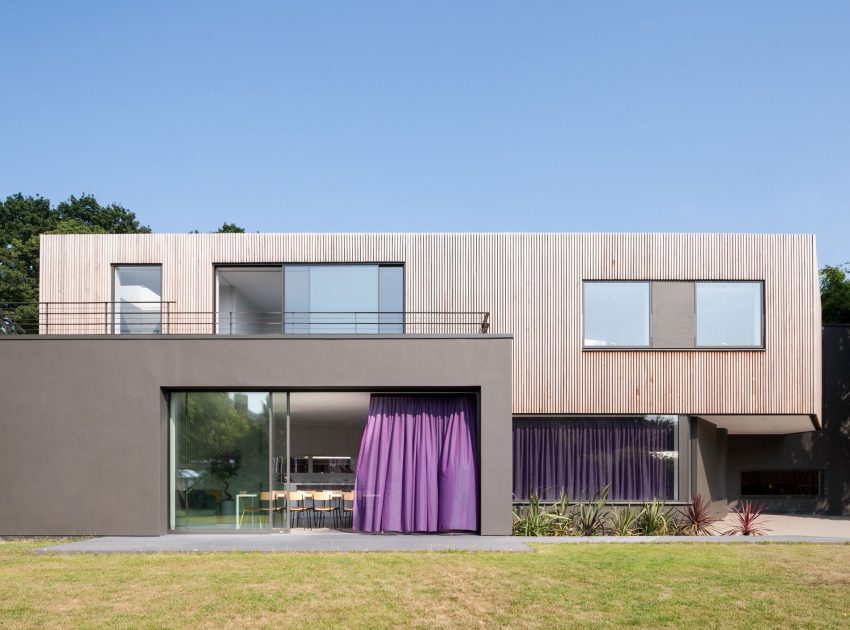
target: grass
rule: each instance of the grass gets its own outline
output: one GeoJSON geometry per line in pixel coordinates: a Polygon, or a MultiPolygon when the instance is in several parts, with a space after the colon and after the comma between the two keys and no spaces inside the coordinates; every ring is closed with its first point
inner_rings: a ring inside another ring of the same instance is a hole
{"type": "Polygon", "coordinates": [[[539,545],[534,553],[463,553],[264,554],[248,553],[126,555],[34,555],[31,550],[45,542],[0,542],[0,627],[182,628],[259,627],[463,627],[712,628],[833,628],[850,626],[850,546],[792,544],[743,544],[539,545]]]}

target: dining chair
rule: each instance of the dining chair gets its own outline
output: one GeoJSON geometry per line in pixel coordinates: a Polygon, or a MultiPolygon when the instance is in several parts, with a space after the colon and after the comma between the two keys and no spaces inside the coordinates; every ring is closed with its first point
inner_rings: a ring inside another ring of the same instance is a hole
{"type": "MultiPolygon", "coordinates": [[[[242,527],[246,516],[251,516],[251,526],[253,529],[253,516],[258,516],[261,529],[262,527],[262,511],[257,500],[256,494],[255,496],[246,496],[242,498],[241,505],[241,512],[239,522],[239,527],[242,527]]],[[[240,492],[240,494],[248,494],[245,492],[240,492]]]]}
{"type": "Polygon", "coordinates": [[[349,528],[353,527],[354,496],[354,491],[342,493],[342,503],[343,515],[349,528]]]}
{"type": "Polygon", "coordinates": [[[331,513],[333,526],[337,527],[337,516],[338,508],[330,492],[325,491],[313,492],[313,509],[317,518],[321,518],[321,525],[324,526],[325,518],[326,514],[331,513]]]}
{"type": "Polygon", "coordinates": [[[280,513],[284,510],[284,506],[279,502],[281,493],[279,492],[260,492],[259,497],[260,525],[262,526],[262,518],[264,514],[268,514],[270,527],[274,527],[275,514],[280,513]]]}
{"type": "Polygon", "coordinates": [[[300,491],[290,491],[286,494],[287,498],[290,515],[290,528],[293,528],[293,522],[297,525],[300,521],[302,516],[306,516],[308,525],[312,528],[311,520],[306,503],[304,493],[300,491]]]}

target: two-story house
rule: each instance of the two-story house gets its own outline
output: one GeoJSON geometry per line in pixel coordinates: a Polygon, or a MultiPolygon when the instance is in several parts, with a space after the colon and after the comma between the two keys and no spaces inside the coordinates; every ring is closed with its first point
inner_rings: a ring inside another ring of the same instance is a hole
{"type": "MultiPolygon", "coordinates": [[[[607,486],[610,501],[686,503],[699,494],[726,510],[728,443],[737,436],[771,436],[820,430],[821,422],[821,326],[814,236],[806,235],[715,234],[175,234],[42,236],[39,321],[20,322],[0,339],[3,390],[0,421],[0,484],[6,508],[0,512],[0,534],[160,534],[172,531],[279,531],[320,525],[362,531],[511,533],[511,506],[530,497],[588,499],[607,486]]],[[[744,494],[779,487],[802,493],[819,492],[819,475],[766,464],[756,440],[749,440],[758,469],[747,470],[747,453],[735,450],[736,471],[746,469],[744,494]]]]}

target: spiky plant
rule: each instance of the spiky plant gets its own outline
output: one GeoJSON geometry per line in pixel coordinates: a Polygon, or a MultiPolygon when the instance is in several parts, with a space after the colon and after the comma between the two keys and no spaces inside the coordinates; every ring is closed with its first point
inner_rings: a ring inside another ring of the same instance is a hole
{"type": "Polygon", "coordinates": [[[616,536],[631,536],[637,533],[636,529],[637,527],[636,522],[639,514],[638,510],[634,509],[629,506],[615,509],[611,516],[611,533],[616,536]]]}
{"type": "Polygon", "coordinates": [[[710,509],[711,503],[699,494],[695,494],[690,504],[681,511],[682,523],[682,530],[684,534],[693,536],[700,535],[714,535],[716,532],[714,525],[717,519],[711,515],[710,509]]]}
{"type": "Polygon", "coordinates": [[[762,521],[763,516],[762,513],[765,507],[763,504],[755,504],[750,501],[743,501],[740,506],[734,504],[731,509],[734,515],[733,520],[734,522],[733,527],[725,531],[723,535],[760,536],[767,533],[771,530],[765,527],[762,521]]]}
{"type": "Polygon", "coordinates": [[[676,534],[676,524],[675,519],[664,502],[654,499],[650,502],[644,503],[636,521],[636,525],[641,535],[648,536],[658,536],[676,534]]]}
{"type": "Polygon", "coordinates": [[[513,511],[513,534],[519,536],[544,536],[551,535],[553,529],[553,525],[552,521],[544,507],[541,506],[539,498],[536,494],[531,494],[528,505],[516,506],[513,511]]]}
{"type": "Polygon", "coordinates": [[[604,534],[606,521],[605,507],[610,486],[606,485],[599,490],[594,501],[579,503],[572,522],[573,534],[581,536],[594,536],[604,534]]]}

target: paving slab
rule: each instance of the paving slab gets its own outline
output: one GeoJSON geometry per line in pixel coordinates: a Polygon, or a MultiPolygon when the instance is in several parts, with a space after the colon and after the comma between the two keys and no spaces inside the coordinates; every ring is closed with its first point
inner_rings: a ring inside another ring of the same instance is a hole
{"type": "MultiPolygon", "coordinates": [[[[688,537],[667,536],[537,537],[481,536],[466,534],[449,534],[439,535],[369,534],[333,531],[298,531],[276,534],[173,534],[149,537],[102,537],[46,546],[36,549],[35,553],[150,553],[173,552],[398,552],[433,551],[533,552],[532,544],[637,544],[670,543],[674,544],[795,543],[850,544],[850,516],[818,516],[765,514],[763,518],[764,526],[770,530],[768,535],[756,537],[730,536],[710,536],[688,537]]],[[[732,525],[733,517],[729,515],[717,525],[721,531],[732,525]]]]}
{"type": "Polygon", "coordinates": [[[526,543],[514,537],[494,537],[471,535],[376,535],[353,533],[322,533],[258,534],[173,534],[151,537],[100,537],[38,548],[35,553],[150,553],[173,552],[377,552],[455,551],[510,552],[528,552],[533,551],[526,543]]]}

